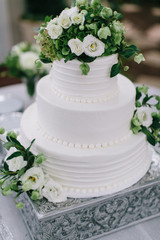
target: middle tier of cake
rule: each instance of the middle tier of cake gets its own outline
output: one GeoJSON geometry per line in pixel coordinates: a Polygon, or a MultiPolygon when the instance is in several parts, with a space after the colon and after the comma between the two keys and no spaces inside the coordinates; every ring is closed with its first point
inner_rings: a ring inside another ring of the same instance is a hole
{"type": "Polygon", "coordinates": [[[107,102],[95,103],[71,102],[54,94],[51,88],[51,80],[49,76],[47,76],[40,80],[37,87],[37,107],[36,107],[39,130],[44,134],[51,138],[56,142],[62,142],[67,144],[80,146],[84,148],[90,146],[92,149],[95,145],[98,146],[112,145],[120,142],[126,139],[130,133],[130,122],[134,112],[135,96],[135,87],[128,79],[121,75],[119,75],[117,81],[119,93],[115,98],[107,102]]]}

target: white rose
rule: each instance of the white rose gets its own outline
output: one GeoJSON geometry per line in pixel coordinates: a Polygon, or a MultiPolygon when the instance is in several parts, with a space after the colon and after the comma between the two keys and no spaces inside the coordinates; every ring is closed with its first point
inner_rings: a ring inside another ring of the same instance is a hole
{"type": "Polygon", "coordinates": [[[105,49],[105,44],[101,41],[92,35],[89,35],[85,37],[83,41],[84,51],[85,54],[89,56],[94,57],[100,56],[104,53],[105,49]]]}
{"type": "Polygon", "coordinates": [[[84,51],[83,47],[83,43],[77,38],[76,39],[72,39],[68,41],[68,44],[70,48],[72,53],[74,53],[78,56],[80,56],[84,51]]]}
{"type": "Polygon", "coordinates": [[[63,30],[61,26],[54,23],[53,23],[52,19],[47,25],[47,30],[49,35],[52,39],[56,39],[61,35],[63,30]]]}
{"type": "Polygon", "coordinates": [[[29,169],[28,169],[20,179],[22,183],[22,189],[25,191],[27,191],[31,189],[33,190],[37,190],[44,182],[44,174],[41,168],[39,167],[33,167],[29,169]]]}
{"type": "Polygon", "coordinates": [[[71,19],[73,24],[79,24],[83,25],[83,24],[85,20],[85,18],[83,14],[79,13],[75,13],[71,15],[71,19]]]}
{"type": "Polygon", "coordinates": [[[19,58],[19,63],[22,69],[33,70],[37,69],[36,68],[35,65],[35,61],[39,58],[38,54],[37,54],[34,52],[29,51],[27,52],[21,53],[20,57],[19,58]]]}
{"type": "MultiPolygon", "coordinates": [[[[20,170],[27,165],[27,161],[24,161],[23,157],[21,156],[17,157],[16,157],[6,161],[10,171],[17,172],[15,171],[20,170]]],[[[8,157],[16,151],[16,149],[11,148],[8,152],[8,153],[6,157],[7,160],[7,156],[8,157]]]]}
{"type": "Polygon", "coordinates": [[[55,202],[59,202],[66,201],[67,197],[66,199],[65,193],[61,185],[56,182],[52,179],[49,179],[42,190],[42,195],[49,201],[54,203],[55,202]]]}
{"type": "Polygon", "coordinates": [[[138,109],[136,113],[136,115],[139,120],[143,126],[148,127],[152,124],[152,114],[151,116],[152,112],[152,109],[149,107],[142,107],[138,108],[138,109]]]}
{"type": "Polygon", "coordinates": [[[69,18],[68,14],[64,13],[61,13],[58,20],[59,25],[65,29],[68,29],[72,24],[70,17],[69,18]]]}
{"type": "Polygon", "coordinates": [[[80,12],[79,11],[79,10],[77,6],[75,7],[73,7],[68,9],[64,9],[61,14],[65,14],[64,13],[68,15],[70,18],[72,14],[80,12]]]}

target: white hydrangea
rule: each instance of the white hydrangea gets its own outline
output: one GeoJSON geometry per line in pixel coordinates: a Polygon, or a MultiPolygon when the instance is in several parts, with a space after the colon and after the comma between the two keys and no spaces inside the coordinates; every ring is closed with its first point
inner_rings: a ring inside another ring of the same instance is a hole
{"type": "Polygon", "coordinates": [[[84,53],[89,56],[92,57],[96,57],[100,56],[104,53],[105,49],[105,44],[101,41],[92,35],[89,35],[85,37],[83,41],[84,53]]]}
{"type": "Polygon", "coordinates": [[[61,202],[66,201],[67,198],[66,197],[64,190],[61,185],[56,182],[52,179],[50,178],[46,183],[43,188],[42,191],[42,195],[49,201],[54,203],[55,202],[61,202]]]}
{"type": "Polygon", "coordinates": [[[35,62],[39,57],[37,53],[30,51],[26,52],[21,53],[21,55],[19,57],[19,62],[20,66],[22,69],[31,70],[35,70],[36,66],[35,68],[35,62]]]}
{"type": "Polygon", "coordinates": [[[43,183],[44,185],[44,174],[41,168],[39,167],[33,167],[29,169],[28,169],[20,179],[20,180],[22,183],[22,189],[25,191],[31,190],[32,188],[32,190],[36,190],[41,186],[42,186],[43,183]]]}
{"type": "Polygon", "coordinates": [[[54,19],[50,21],[47,25],[47,30],[49,35],[52,39],[56,39],[62,34],[63,30],[63,28],[59,25],[54,23],[54,19]]]}
{"type": "Polygon", "coordinates": [[[70,18],[67,13],[63,12],[65,13],[61,13],[58,20],[58,23],[62,28],[67,29],[72,25],[72,22],[70,18]]]}
{"type": "Polygon", "coordinates": [[[83,43],[77,38],[75,39],[70,39],[68,42],[68,44],[70,48],[72,53],[74,53],[78,56],[79,56],[84,52],[83,43]]]}
{"type": "Polygon", "coordinates": [[[153,121],[152,116],[152,112],[153,112],[151,108],[149,107],[142,107],[138,108],[138,109],[136,113],[136,116],[139,120],[142,125],[142,126],[149,127],[152,123],[152,119],[153,121]]]}
{"type": "Polygon", "coordinates": [[[79,13],[75,13],[71,15],[71,19],[73,24],[79,24],[83,25],[83,24],[85,20],[85,18],[83,14],[79,13]]]}
{"type": "MultiPolygon", "coordinates": [[[[16,157],[6,161],[10,171],[17,172],[15,171],[20,170],[27,165],[27,161],[24,161],[23,157],[21,156],[17,157],[16,157]]],[[[6,155],[6,160],[7,158],[8,157],[16,151],[16,149],[12,148],[8,151],[7,157],[6,155]]]]}

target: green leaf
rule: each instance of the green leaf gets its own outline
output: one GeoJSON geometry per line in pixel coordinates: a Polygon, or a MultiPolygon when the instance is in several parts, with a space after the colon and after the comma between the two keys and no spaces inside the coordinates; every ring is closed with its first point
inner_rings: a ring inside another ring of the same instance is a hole
{"type": "Polygon", "coordinates": [[[71,53],[67,56],[66,56],[64,61],[66,62],[74,59],[78,57],[73,53],[71,53]]]}
{"type": "Polygon", "coordinates": [[[3,144],[3,147],[7,149],[8,150],[10,150],[11,147],[15,147],[15,144],[11,142],[7,142],[3,144]]]}
{"type": "Polygon", "coordinates": [[[10,186],[11,190],[18,192],[19,189],[18,188],[17,181],[12,181],[11,183],[10,181],[10,186]]]}
{"type": "Polygon", "coordinates": [[[44,63],[52,63],[52,62],[50,58],[46,58],[42,53],[39,55],[40,60],[44,63]]]}
{"type": "Polygon", "coordinates": [[[62,54],[66,56],[67,55],[69,54],[70,50],[69,48],[64,48],[66,47],[62,48],[62,54]]]}
{"type": "Polygon", "coordinates": [[[7,163],[5,161],[4,163],[4,167],[5,171],[9,171],[9,167],[7,163]]]}
{"type": "Polygon", "coordinates": [[[139,90],[138,86],[137,88],[136,86],[136,101],[137,101],[141,98],[142,94],[139,90]]]}
{"type": "Polygon", "coordinates": [[[26,169],[25,167],[23,168],[22,169],[18,171],[18,176],[19,178],[25,173],[26,169]]]}
{"type": "Polygon", "coordinates": [[[81,72],[82,70],[82,75],[87,75],[90,70],[90,68],[88,64],[86,63],[82,63],[80,66],[81,72]]]}
{"type": "Polygon", "coordinates": [[[119,63],[115,64],[112,66],[110,76],[111,78],[115,76],[119,73],[120,73],[121,69],[121,62],[117,62],[119,63]]]}
{"type": "Polygon", "coordinates": [[[15,152],[9,156],[6,160],[9,160],[23,155],[22,154],[20,151],[17,151],[15,152]]]}
{"type": "Polygon", "coordinates": [[[49,16],[46,16],[44,22],[45,20],[45,24],[46,24],[52,19],[53,15],[49,16]]]}
{"type": "Polygon", "coordinates": [[[16,202],[16,208],[21,209],[25,206],[24,205],[22,202],[18,202],[17,204],[16,202]]]}
{"type": "Polygon", "coordinates": [[[152,98],[154,97],[152,96],[148,96],[148,93],[144,98],[142,102],[142,105],[146,105],[147,102],[152,98]]]}
{"type": "Polygon", "coordinates": [[[160,110],[160,103],[157,103],[155,106],[157,110],[160,110]]]}
{"type": "Polygon", "coordinates": [[[35,141],[35,139],[33,139],[30,144],[28,148],[25,150],[28,152],[35,141]]]}
{"type": "Polygon", "coordinates": [[[160,121],[157,117],[153,117],[153,119],[152,123],[151,128],[156,129],[160,129],[160,121]]]}
{"type": "Polygon", "coordinates": [[[143,126],[141,131],[146,135],[147,139],[147,140],[151,145],[155,146],[156,145],[156,141],[154,137],[150,131],[145,127],[144,128],[143,126]]]}
{"type": "Polygon", "coordinates": [[[135,45],[131,45],[129,46],[124,48],[122,52],[120,52],[120,55],[123,57],[128,59],[128,58],[132,57],[135,53],[139,51],[139,50],[135,45]]]}
{"type": "Polygon", "coordinates": [[[80,61],[88,63],[92,62],[97,58],[95,57],[91,57],[84,54],[83,54],[77,59],[80,61]]]}
{"type": "MultiPolygon", "coordinates": [[[[9,137],[9,140],[14,143],[15,143],[16,147],[20,147],[21,149],[25,150],[25,149],[18,140],[12,137],[9,137]]],[[[8,141],[8,138],[7,139],[8,141]]]]}

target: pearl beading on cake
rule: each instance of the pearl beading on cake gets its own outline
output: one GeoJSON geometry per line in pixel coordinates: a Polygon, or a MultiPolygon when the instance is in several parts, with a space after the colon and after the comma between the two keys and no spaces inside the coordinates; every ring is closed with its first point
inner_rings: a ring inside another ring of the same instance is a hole
{"type": "Polygon", "coordinates": [[[56,96],[68,102],[83,103],[89,104],[98,103],[107,102],[111,100],[117,96],[119,92],[119,90],[117,89],[113,91],[114,92],[110,93],[110,95],[105,96],[93,97],[87,97],[89,98],[83,97],[78,97],[66,95],[63,93],[62,93],[56,89],[54,88],[52,88],[52,90],[56,96]]]}
{"type": "Polygon", "coordinates": [[[148,163],[147,158],[143,164],[143,169],[142,168],[138,170],[135,176],[134,174],[134,178],[131,176],[126,179],[123,180],[117,183],[114,183],[107,186],[94,187],[86,188],[75,188],[67,186],[63,186],[63,188],[67,195],[69,196],[73,194],[78,196],[80,194],[82,194],[86,196],[92,194],[96,194],[98,195],[102,193],[102,194],[106,192],[108,193],[112,193],[113,189],[117,188],[117,189],[123,185],[123,184],[128,185],[128,183],[134,181],[132,180],[137,178],[136,177],[140,175],[142,171],[143,171],[143,173],[145,168],[145,172],[148,168],[148,163]]]}
{"type": "Polygon", "coordinates": [[[54,142],[55,143],[66,146],[66,147],[78,149],[87,149],[91,150],[92,149],[101,149],[114,146],[115,145],[120,144],[120,143],[125,141],[133,134],[131,130],[124,136],[120,138],[106,142],[102,143],[97,143],[95,144],[91,143],[87,144],[79,143],[74,143],[67,141],[63,140],[59,138],[54,137],[44,131],[41,126],[37,122],[37,127],[39,132],[40,132],[42,136],[49,140],[54,142]]]}

